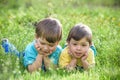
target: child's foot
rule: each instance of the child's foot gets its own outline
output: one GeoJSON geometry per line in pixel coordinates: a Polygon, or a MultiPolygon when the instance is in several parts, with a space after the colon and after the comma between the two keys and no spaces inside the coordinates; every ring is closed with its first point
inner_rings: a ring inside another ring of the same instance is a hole
{"type": "Polygon", "coordinates": [[[2,46],[4,49],[5,53],[9,53],[17,55],[19,58],[20,55],[18,51],[14,45],[10,43],[8,39],[7,38],[3,38],[5,39],[2,39],[2,46]]]}
{"type": "Polygon", "coordinates": [[[5,52],[8,53],[9,52],[9,48],[8,39],[7,38],[3,38],[2,41],[2,47],[3,47],[5,52]]]}

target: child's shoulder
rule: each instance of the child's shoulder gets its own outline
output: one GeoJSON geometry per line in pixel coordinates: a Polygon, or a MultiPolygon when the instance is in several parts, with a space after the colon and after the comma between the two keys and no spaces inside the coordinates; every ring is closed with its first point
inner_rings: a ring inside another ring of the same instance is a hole
{"type": "Polygon", "coordinates": [[[68,47],[65,47],[62,51],[60,57],[63,58],[70,59],[71,57],[68,52],[68,47]]]}
{"type": "Polygon", "coordinates": [[[35,42],[34,41],[32,42],[28,44],[27,44],[26,48],[27,50],[30,49],[34,49],[35,48],[34,45],[35,42]]]}
{"type": "Polygon", "coordinates": [[[30,47],[34,45],[34,42],[31,42],[27,44],[27,47],[30,47]]]}
{"type": "Polygon", "coordinates": [[[56,49],[62,50],[62,47],[59,45],[57,45],[56,49]]]}
{"type": "Polygon", "coordinates": [[[58,44],[55,51],[60,51],[61,52],[62,51],[62,47],[59,45],[58,44]]]}
{"type": "Polygon", "coordinates": [[[94,53],[92,49],[90,47],[88,53],[90,55],[94,55],[94,53]]]}
{"type": "Polygon", "coordinates": [[[62,51],[63,56],[64,55],[67,55],[68,53],[68,47],[65,47],[62,51]]]}

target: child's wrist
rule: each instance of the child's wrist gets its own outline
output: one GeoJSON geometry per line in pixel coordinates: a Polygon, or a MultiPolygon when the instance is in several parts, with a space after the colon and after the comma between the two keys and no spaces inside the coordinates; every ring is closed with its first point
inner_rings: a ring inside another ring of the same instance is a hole
{"type": "Polygon", "coordinates": [[[87,62],[87,60],[81,59],[82,64],[83,63],[87,62]]]}
{"type": "Polygon", "coordinates": [[[77,59],[76,58],[72,58],[73,63],[74,62],[77,62],[77,59]]]}
{"type": "Polygon", "coordinates": [[[71,54],[71,59],[74,60],[76,60],[76,58],[72,55],[71,54]]]}
{"type": "Polygon", "coordinates": [[[74,60],[73,58],[70,64],[70,65],[75,66],[76,66],[77,61],[78,60],[74,58],[74,60]]]}
{"type": "Polygon", "coordinates": [[[44,56],[43,54],[43,59],[46,59],[44,60],[48,59],[48,56],[44,56]]]}
{"type": "Polygon", "coordinates": [[[40,52],[38,52],[39,55],[44,55],[40,52]]]}
{"type": "Polygon", "coordinates": [[[42,54],[38,54],[38,58],[43,58],[43,55],[42,54]]]}

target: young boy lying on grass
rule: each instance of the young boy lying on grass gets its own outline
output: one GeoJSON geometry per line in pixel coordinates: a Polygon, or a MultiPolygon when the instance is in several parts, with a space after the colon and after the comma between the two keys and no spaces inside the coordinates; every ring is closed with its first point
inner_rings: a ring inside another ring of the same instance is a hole
{"type": "Polygon", "coordinates": [[[62,68],[64,68],[68,70],[81,69],[87,70],[95,65],[94,52],[90,47],[92,44],[92,33],[91,29],[87,26],[83,24],[76,24],[70,31],[68,36],[67,39],[67,45],[62,52],[59,59],[59,66],[62,68]]]}

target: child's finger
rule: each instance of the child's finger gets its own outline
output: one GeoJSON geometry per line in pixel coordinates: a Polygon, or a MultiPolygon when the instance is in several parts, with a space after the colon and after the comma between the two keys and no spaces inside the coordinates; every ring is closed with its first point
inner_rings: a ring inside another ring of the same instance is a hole
{"type": "Polygon", "coordinates": [[[68,50],[68,52],[71,56],[72,54],[71,50],[68,50]]]}
{"type": "Polygon", "coordinates": [[[38,48],[39,47],[38,44],[35,43],[35,48],[38,48]]]}
{"type": "Polygon", "coordinates": [[[40,46],[36,43],[35,44],[35,48],[39,51],[40,50],[40,46]]]}
{"type": "Polygon", "coordinates": [[[36,44],[40,45],[39,40],[37,39],[35,40],[36,44]]]}
{"type": "Polygon", "coordinates": [[[88,53],[85,53],[85,56],[88,57],[88,53]]]}
{"type": "Polygon", "coordinates": [[[35,42],[38,43],[38,39],[36,39],[35,42]]]}
{"type": "Polygon", "coordinates": [[[86,58],[87,60],[88,54],[88,53],[85,53],[83,56],[84,61],[86,58]]]}

